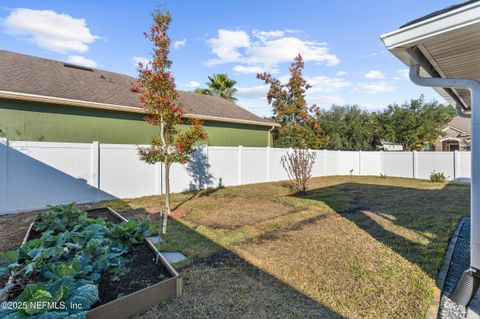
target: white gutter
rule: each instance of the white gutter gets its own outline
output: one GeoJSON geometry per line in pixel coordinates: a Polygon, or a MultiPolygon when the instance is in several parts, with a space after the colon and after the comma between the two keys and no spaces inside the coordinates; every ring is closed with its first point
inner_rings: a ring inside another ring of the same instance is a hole
{"type": "Polygon", "coordinates": [[[475,2],[430,18],[418,22],[386,34],[381,35],[381,38],[389,50],[400,48],[405,48],[412,47],[420,43],[425,39],[431,38],[460,28],[464,28],[477,23],[480,23],[480,2],[475,2]]]}
{"type": "MultiPolygon", "coordinates": [[[[55,97],[24,93],[5,91],[0,90],[0,98],[35,102],[56,104],[88,108],[108,110],[143,114],[144,112],[143,108],[136,107],[104,103],[94,102],[79,100],[55,97]]],[[[272,127],[270,126],[281,126],[277,123],[256,121],[213,116],[187,113],[182,116],[185,118],[194,118],[203,120],[223,122],[255,125],[272,127]]]]}
{"type": "Polygon", "coordinates": [[[471,91],[471,115],[472,121],[471,144],[471,230],[470,253],[471,254],[470,269],[465,272],[451,299],[457,301],[457,303],[467,305],[470,301],[480,284],[480,186],[480,83],[476,81],[468,79],[456,79],[442,78],[420,77],[419,72],[421,67],[417,64],[410,67],[409,74],[411,81],[420,86],[467,89],[471,91]]]}

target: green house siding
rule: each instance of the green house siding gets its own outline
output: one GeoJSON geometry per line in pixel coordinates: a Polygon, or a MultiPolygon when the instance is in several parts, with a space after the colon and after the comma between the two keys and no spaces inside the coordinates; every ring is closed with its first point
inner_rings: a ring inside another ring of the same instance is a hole
{"type": "MultiPolygon", "coordinates": [[[[82,142],[89,143],[93,141],[98,141],[102,143],[127,144],[148,144],[152,136],[159,130],[144,121],[142,114],[57,105],[51,104],[9,100],[0,100],[0,136],[15,140],[63,142],[82,142]]],[[[209,137],[208,144],[218,146],[236,146],[241,145],[262,147],[268,145],[269,133],[269,127],[264,126],[250,125],[211,121],[205,121],[205,127],[209,137]]]]}

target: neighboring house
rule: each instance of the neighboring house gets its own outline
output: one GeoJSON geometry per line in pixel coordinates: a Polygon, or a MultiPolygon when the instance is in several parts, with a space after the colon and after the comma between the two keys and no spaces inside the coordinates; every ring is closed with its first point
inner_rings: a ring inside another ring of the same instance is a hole
{"type": "MultiPolygon", "coordinates": [[[[133,78],[125,75],[102,70],[78,66],[62,62],[0,50],[0,136],[15,140],[71,142],[92,142],[130,144],[148,144],[153,135],[158,133],[158,129],[143,121],[144,113],[139,100],[140,95],[132,86],[133,78]]],[[[271,129],[278,124],[261,118],[235,104],[219,97],[202,95],[178,90],[180,101],[185,112],[185,118],[197,118],[202,119],[209,137],[208,145],[227,146],[266,146],[271,144],[271,129]]],[[[179,126],[184,127],[187,123],[179,126]]]]}
{"type": "Polygon", "coordinates": [[[432,150],[437,151],[470,151],[471,133],[471,122],[470,118],[466,118],[457,116],[441,131],[445,134],[438,137],[434,146],[432,150]]]}

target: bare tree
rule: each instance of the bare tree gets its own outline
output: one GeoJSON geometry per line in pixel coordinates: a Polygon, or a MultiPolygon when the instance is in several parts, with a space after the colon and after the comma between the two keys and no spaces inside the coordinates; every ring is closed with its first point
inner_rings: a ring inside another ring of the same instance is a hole
{"type": "Polygon", "coordinates": [[[306,194],[307,191],[308,181],[311,177],[312,168],[315,162],[315,154],[308,149],[294,148],[293,151],[289,152],[281,158],[281,163],[286,171],[290,181],[290,185],[293,190],[299,193],[306,194]]]}

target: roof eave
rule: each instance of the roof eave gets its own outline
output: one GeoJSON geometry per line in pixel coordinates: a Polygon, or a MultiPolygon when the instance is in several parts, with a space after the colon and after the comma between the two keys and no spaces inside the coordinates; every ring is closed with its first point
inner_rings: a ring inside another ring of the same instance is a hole
{"type": "MultiPolygon", "coordinates": [[[[426,71],[427,69],[424,62],[428,61],[430,71],[434,70],[441,77],[445,77],[442,71],[433,61],[427,57],[423,61],[419,61],[419,53],[425,53],[422,43],[427,40],[455,30],[465,28],[475,24],[480,24],[480,2],[475,2],[452,10],[401,28],[392,32],[387,33],[380,36],[388,50],[407,66],[409,67],[416,64],[420,64],[426,71]],[[416,55],[411,53],[415,51],[416,55]]],[[[469,106],[461,100],[454,90],[441,88],[434,88],[436,92],[448,101],[452,105],[460,105],[464,111],[469,109],[469,106]]]]}
{"type": "MultiPolygon", "coordinates": [[[[135,113],[143,114],[144,110],[141,108],[129,106],[104,103],[95,102],[47,96],[24,93],[5,91],[0,90],[0,98],[36,102],[80,107],[115,111],[135,113]]],[[[240,119],[228,118],[187,113],[183,115],[186,118],[195,118],[203,120],[223,122],[242,124],[255,125],[270,127],[279,127],[279,123],[269,122],[265,122],[240,119]]]]}
{"type": "Polygon", "coordinates": [[[382,35],[380,37],[388,49],[391,51],[398,48],[405,49],[413,47],[422,42],[422,40],[436,36],[459,28],[463,28],[476,23],[480,23],[480,2],[477,2],[458,8],[419,22],[382,35]]]}

